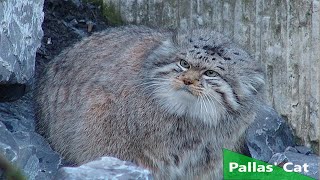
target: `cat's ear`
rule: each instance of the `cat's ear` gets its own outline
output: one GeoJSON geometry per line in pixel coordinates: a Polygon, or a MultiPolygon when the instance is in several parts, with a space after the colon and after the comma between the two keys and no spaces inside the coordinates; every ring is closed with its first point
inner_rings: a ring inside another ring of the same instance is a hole
{"type": "Polygon", "coordinates": [[[166,59],[166,57],[169,57],[175,53],[177,49],[174,43],[173,42],[172,38],[169,37],[169,38],[164,39],[158,43],[157,48],[156,46],[153,50],[152,48],[152,52],[149,56],[149,58],[151,58],[161,60],[166,59]]]}

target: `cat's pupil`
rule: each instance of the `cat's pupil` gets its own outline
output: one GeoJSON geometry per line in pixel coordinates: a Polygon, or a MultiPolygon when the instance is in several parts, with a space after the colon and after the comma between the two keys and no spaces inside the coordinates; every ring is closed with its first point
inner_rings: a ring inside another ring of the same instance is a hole
{"type": "Polygon", "coordinates": [[[182,59],[180,61],[180,65],[184,68],[189,69],[190,67],[189,63],[186,61],[182,59]]]}
{"type": "Polygon", "coordinates": [[[218,76],[218,73],[212,70],[207,70],[204,74],[209,77],[213,77],[218,76]]]}

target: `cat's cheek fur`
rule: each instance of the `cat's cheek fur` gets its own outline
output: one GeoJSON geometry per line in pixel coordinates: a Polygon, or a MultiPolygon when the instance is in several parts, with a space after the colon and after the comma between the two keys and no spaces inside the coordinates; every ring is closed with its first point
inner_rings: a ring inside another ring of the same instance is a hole
{"type": "Polygon", "coordinates": [[[257,94],[260,90],[261,92],[261,87],[263,87],[265,82],[264,81],[264,76],[260,74],[253,74],[255,75],[251,75],[248,77],[243,77],[243,79],[240,84],[240,88],[243,93],[243,95],[241,96],[248,97],[252,97],[250,96],[257,94]]]}
{"type": "Polygon", "coordinates": [[[154,97],[161,108],[169,113],[179,117],[187,116],[194,121],[200,121],[210,126],[214,126],[218,124],[219,120],[225,115],[226,111],[222,105],[223,100],[217,93],[213,92],[202,92],[207,95],[200,96],[202,97],[195,96],[187,92],[183,91],[173,87],[173,84],[172,87],[166,86],[160,88],[154,93],[154,97]]]}

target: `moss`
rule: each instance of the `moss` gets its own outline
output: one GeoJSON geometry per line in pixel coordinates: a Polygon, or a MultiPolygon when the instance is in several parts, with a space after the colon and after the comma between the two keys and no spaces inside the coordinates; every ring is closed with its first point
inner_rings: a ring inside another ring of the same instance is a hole
{"type": "Polygon", "coordinates": [[[310,10],[309,8],[305,15],[305,17],[307,20],[312,18],[312,14],[310,10]]]}
{"type": "Polygon", "coordinates": [[[110,5],[105,4],[101,7],[103,7],[103,14],[109,21],[111,23],[115,25],[119,25],[123,24],[123,21],[121,17],[120,12],[117,11],[114,5],[115,4],[108,4],[110,5]]]}
{"type": "Polygon", "coordinates": [[[275,33],[277,34],[281,34],[281,25],[275,25],[275,33]]]}
{"type": "Polygon", "coordinates": [[[17,168],[10,164],[10,162],[5,159],[5,158],[0,155],[0,171],[1,169],[4,173],[4,177],[0,176],[0,180],[2,178],[4,178],[8,180],[26,180],[26,177],[24,177],[23,173],[17,168]]]}
{"type": "Polygon", "coordinates": [[[252,4],[252,0],[243,0],[243,2],[247,5],[248,5],[252,4]]]}
{"type": "Polygon", "coordinates": [[[124,24],[124,22],[121,17],[120,12],[118,11],[113,3],[107,4],[103,3],[103,0],[85,0],[86,2],[90,2],[95,4],[96,5],[101,7],[101,10],[103,15],[110,24],[115,25],[120,25],[124,24]]]}
{"type": "Polygon", "coordinates": [[[250,21],[249,17],[244,15],[242,15],[242,21],[245,23],[249,23],[250,21]]]}

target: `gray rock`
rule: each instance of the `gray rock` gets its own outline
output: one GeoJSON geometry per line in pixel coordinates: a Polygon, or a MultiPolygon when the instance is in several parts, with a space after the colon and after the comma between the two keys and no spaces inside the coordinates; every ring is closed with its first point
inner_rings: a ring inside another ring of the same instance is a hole
{"type": "Polygon", "coordinates": [[[298,150],[295,148],[290,146],[286,148],[285,151],[289,151],[293,152],[298,153],[298,150]]]}
{"type": "Polygon", "coordinates": [[[42,24],[44,15],[42,11],[44,0],[31,1],[11,0],[0,0],[0,45],[1,49],[0,54],[0,84],[25,84],[33,77],[35,65],[35,57],[37,48],[40,47],[41,39],[43,35],[41,26],[42,24]]]}
{"type": "Polygon", "coordinates": [[[72,0],[72,1],[78,8],[82,6],[82,4],[81,0],[72,0]]]}
{"type": "Polygon", "coordinates": [[[284,163],[288,162],[288,160],[286,156],[282,153],[278,153],[274,154],[268,162],[270,164],[278,165],[284,163]]]}
{"type": "Polygon", "coordinates": [[[153,179],[149,171],[140,167],[136,166],[132,163],[126,161],[122,161],[116,158],[110,157],[103,157],[99,159],[77,167],[64,167],[60,169],[55,179],[58,180],[105,180],[109,179],[118,180],[126,180],[130,179],[139,180],[148,180],[153,179]]]}
{"type": "Polygon", "coordinates": [[[307,155],[312,153],[312,149],[305,146],[295,146],[295,148],[299,153],[307,155]]]}
{"type": "Polygon", "coordinates": [[[250,153],[253,158],[261,160],[267,162],[269,161],[273,154],[283,152],[289,146],[294,146],[293,137],[292,132],[289,127],[283,119],[270,107],[265,106],[260,109],[254,123],[250,126],[247,132],[246,137],[246,142],[249,149],[250,153]]]}
{"type": "MultiPolygon", "coordinates": [[[[0,103],[0,153],[7,159],[22,170],[27,178],[31,180],[44,180],[53,178],[61,165],[61,159],[59,155],[51,149],[49,145],[44,138],[35,132],[34,131],[34,117],[33,104],[30,97],[32,96],[28,95],[15,102],[0,103]]],[[[0,180],[1,178],[1,171],[0,173],[0,180]]]]}
{"type": "Polygon", "coordinates": [[[0,154],[2,154],[10,161],[16,161],[17,157],[17,156],[19,149],[18,145],[11,134],[6,128],[4,124],[0,122],[0,154]]]}
{"type": "Polygon", "coordinates": [[[307,155],[299,153],[288,151],[286,151],[286,152],[274,154],[269,163],[273,164],[275,163],[277,164],[281,164],[289,162],[293,163],[293,165],[299,165],[301,166],[306,163],[308,165],[307,172],[302,171],[301,174],[303,174],[311,177],[317,179],[319,178],[319,167],[320,157],[315,155],[307,155]]]}

